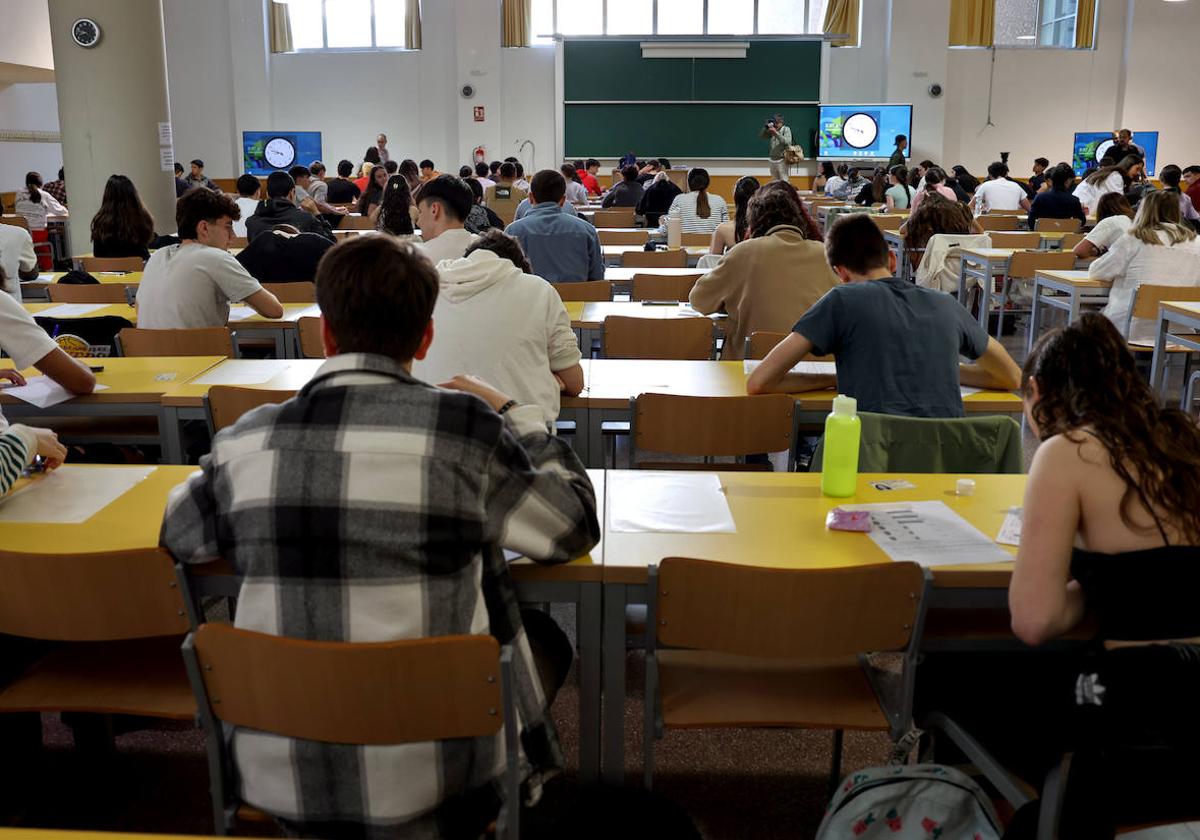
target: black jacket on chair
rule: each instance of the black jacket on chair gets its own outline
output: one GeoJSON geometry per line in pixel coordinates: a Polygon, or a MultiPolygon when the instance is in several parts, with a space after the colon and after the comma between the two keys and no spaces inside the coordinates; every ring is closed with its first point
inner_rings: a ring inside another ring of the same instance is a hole
{"type": "Polygon", "coordinates": [[[285,224],[291,225],[300,231],[318,234],[332,241],[334,237],[328,224],[318,217],[294,205],[286,198],[274,198],[260,201],[254,213],[246,221],[248,240],[253,240],[260,234],[273,229],[276,225],[285,224]]]}
{"type": "Polygon", "coordinates": [[[311,233],[302,233],[292,236],[267,232],[271,235],[258,236],[234,258],[260,283],[275,283],[314,280],[317,265],[323,255],[334,243],[322,236],[311,233]]]}

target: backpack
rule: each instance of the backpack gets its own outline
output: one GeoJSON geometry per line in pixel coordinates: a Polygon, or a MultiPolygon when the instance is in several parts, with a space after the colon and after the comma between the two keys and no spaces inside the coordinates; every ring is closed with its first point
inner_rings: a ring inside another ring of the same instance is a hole
{"type": "Polygon", "coordinates": [[[892,840],[999,840],[1002,832],[998,818],[989,799],[973,780],[954,768],[932,764],[868,768],[848,775],[832,799],[816,836],[817,840],[833,840],[886,838],[892,840]]]}

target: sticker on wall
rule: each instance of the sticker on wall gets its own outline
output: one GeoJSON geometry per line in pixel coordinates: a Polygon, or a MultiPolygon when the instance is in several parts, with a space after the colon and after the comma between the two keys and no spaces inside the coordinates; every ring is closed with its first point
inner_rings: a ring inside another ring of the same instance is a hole
{"type": "Polygon", "coordinates": [[[485,122],[485,106],[476,106],[473,108],[474,120],[476,122],[485,122]]]}

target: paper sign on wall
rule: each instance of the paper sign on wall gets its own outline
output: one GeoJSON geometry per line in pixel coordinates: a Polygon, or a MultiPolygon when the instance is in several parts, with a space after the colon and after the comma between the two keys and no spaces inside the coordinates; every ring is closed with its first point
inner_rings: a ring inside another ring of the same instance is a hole
{"type": "Polygon", "coordinates": [[[173,146],[173,135],[172,124],[169,122],[158,122],[158,142],[160,146],[173,146]]]}
{"type": "Polygon", "coordinates": [[[160,148],[160,167],[162,171],[172,172],[174,169],[175,156],[172,148],[160,148]]]}

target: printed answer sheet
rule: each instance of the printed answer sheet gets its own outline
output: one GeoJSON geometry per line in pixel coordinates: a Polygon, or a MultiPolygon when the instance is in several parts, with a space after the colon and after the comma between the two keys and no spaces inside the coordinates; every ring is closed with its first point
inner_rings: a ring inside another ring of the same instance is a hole
{"type": "Polygon", "coordinates": [[[1012,560],[1012,556],[941,501],[917,501],[919,502],[849,505],[849,509],[870,511],[873,529],[868,535],[892,560],[912,562],[927,566],[1006,562],[1012,560]]]}

